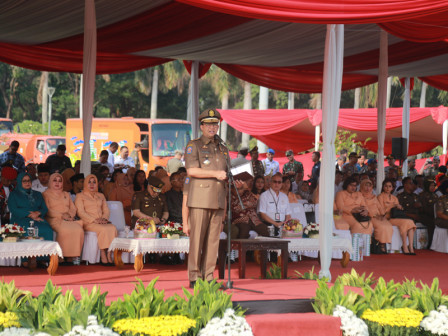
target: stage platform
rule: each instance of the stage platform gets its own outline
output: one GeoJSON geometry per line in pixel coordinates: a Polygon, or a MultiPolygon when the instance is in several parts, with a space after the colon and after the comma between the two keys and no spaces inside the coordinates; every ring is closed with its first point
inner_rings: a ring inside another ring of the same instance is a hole
{"type": "MultiPolygon", "coordinates": [[[[259,279],[260,270],[258,265],[250,261],[247,266],[246,279],[237,279],[238,273],[237,265],[233,263],[231,274],[234,287],[263,291],[263,295],[237,289],[228,290],[232,295],[232,300],[248,308],[246,320],[251,324],[255,336],[276,335],[341,335],[339,318],[320,315],[310,312],[310,299],[314,296],[317,285],[316,281],[297,279],[295,272],[305,273],[315,266],[315,273],[320,269],[316,259],[307,259],[294,263],[290,263],[288,269],[290,279],[266,280],[259,279]]],[[[132,265],[126,265],[120,270],[115,268],[96,265],[60,266],[55,276],[49,276],[45,269],[38,269],[31,273],[26,269],[18,267],[0,267],[0,277],[7,282],[14,280],[17,287],[32,291],[34,295],[41,293],[48,279],[65,290],[71,289],[79,297],[79,287],[91,288],[95,285],[99,285],[102,291],[108,291],[107,302],[120,298],[125,293],[130,293],[133,289],[137,277],[146,284],[158,276],[156,287],[165,290],[165,298],[176,293],[182,296],[182,287],[188,286],[186,265],[173,265],[145,264],[142,272],[136,273],[132,265]]],[[[359,273],[373,273],[376,278],[382,276],[387,280],[401,281],[405,278],[421,280],[429,285],[434,277],[439,277],[441,290],[448,294],[448,276],[444,275],[448,258],[448,254],[417,250],[418,256],[392,255],[376,255],[366,258],[361,262],[350,262],[347,268],[343,269],[337,260],[333,261],[331,268],[333,280],[339,275],[348,272],[354,267],[359,273]]],[[[219,277],[217,268],[214,276],[219,277]]]]}

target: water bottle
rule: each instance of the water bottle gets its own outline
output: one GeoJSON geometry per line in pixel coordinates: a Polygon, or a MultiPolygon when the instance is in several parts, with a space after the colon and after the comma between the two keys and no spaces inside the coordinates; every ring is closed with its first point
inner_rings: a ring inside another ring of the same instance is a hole
{"type": "Polygon", "coordinates": [[[35,236],[35,232],[34,221],[30,221],[29,226],[27,229],[27,233],[28,237],[33,238],[35,236]]]}

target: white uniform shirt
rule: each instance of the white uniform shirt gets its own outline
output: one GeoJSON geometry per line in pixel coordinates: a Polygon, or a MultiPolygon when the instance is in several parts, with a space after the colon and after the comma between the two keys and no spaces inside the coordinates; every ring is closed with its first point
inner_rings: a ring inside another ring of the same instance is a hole
{"type": "Polygon", "coordinates": [[[41,184],[38,178],[32,182],[32,190],[34,190],[42,193],[48,189],[48,186],[46,187],[41,184]]]}
{"type": "Polygon", "coordinates": [[[265,169],[265,176],[269,176],[268,175],[272,176],[279,172],[280,171],[280,167],[278,162],[274,160],[271,161],[267,158],[261,161],[265,169]]]}
{"type": "Polygon", "coordinates": [[[284,222],[286,215],[291,215],[291,211],[287,195],[281,192],[280,191],[278,196],[271,188],[261,194],[258,203],[258,210],[257,208],[258,213],[263,213],[267,215],[272,219],[275,220],[275,214],[278,213],[281,215],[279,221],[284,222]]]}
{"type": "Polygon", "coordinates": [[[110,150],[111,149],[107,149],[107,150],[109,154],[108,159],[108,163],[111,165],[112,169],[110,172],[111,173],[113,173],[114,169],[115,160],[114,155],[110,150]]]}
{"type": "MultiPolygon", "coordinates": [[[[133,159],[129,156],[125,159],[124,159],[120,156],[116,159],[115,164],[117,164],[131,167],[135,167],[135,163],[133,159]]],[[[123,168],[122,170],[125,175],[128,169],[129,168],[123,168]]]]}

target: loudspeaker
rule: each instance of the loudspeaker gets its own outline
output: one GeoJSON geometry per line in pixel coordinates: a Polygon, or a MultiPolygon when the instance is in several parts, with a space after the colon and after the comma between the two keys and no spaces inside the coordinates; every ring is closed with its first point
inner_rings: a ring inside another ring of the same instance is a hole
{"type": "Polygon", "coordinates": [[[395,159],[402,160],[406,160],[407,156],[407,139],[405,138],[392,138],[392,155],[393,155],[395,159]]]}

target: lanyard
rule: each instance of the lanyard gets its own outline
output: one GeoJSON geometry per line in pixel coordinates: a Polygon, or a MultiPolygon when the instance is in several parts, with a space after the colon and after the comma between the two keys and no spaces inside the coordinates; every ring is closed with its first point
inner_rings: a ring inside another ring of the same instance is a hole
{"type": "Polygon", "coordinates": [[[278,208],[279,196],[278,194],[277,201],[275,198],[273,194],[272,195],[272,191],[270,188],[269,191],[272,197],[276,207],[276,213],[278,213],[278,208]]]}

